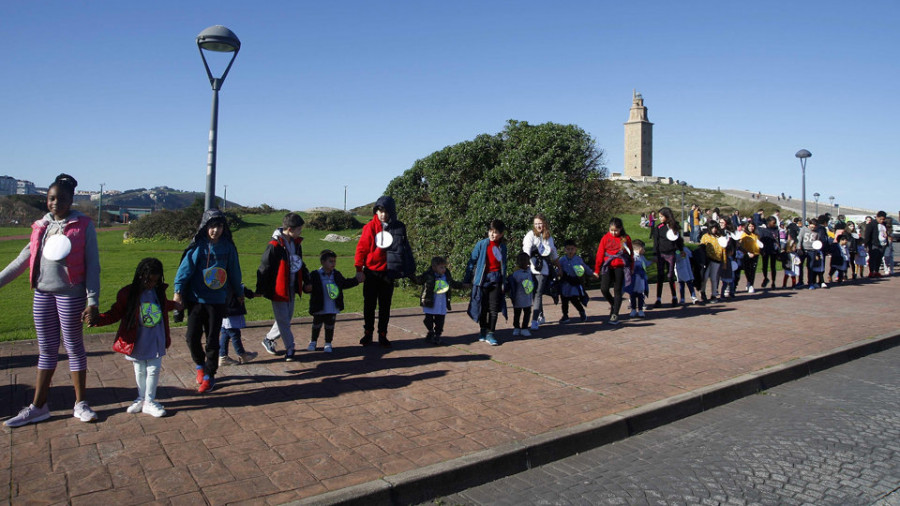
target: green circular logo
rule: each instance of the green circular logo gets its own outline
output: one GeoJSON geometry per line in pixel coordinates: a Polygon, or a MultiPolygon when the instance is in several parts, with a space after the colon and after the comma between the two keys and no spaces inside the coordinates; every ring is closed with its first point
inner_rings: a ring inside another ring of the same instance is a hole
{"type": "Polygon", "coordinates": [[[340,290],[338,286],[332,283],[329,283],[325,286],[329,297],[333,300],[337,299],[340,294],[340,290]]]}
{"type": "Polygon", "coordinates": [[[159,324],[162,318],[162,310],[158,304],[151,302],[146,302],[141,304],[140,311],[142,325],[146,327],[153,327],[159,324]]]}
{"type": "Polygon", "coordinates": [[[442,294],[448,292],[450,288],[449,283],[445,280],[436,280],[434,290],[438,294],[442,294]]]}
{"type": "Polygon", "coordinates": [[[531,294],[534,290],[534,283],[529,279],[527,279],[522,281],[522,286],[526,294],[531,294]]]}
{"type": "Polygon", "coordinates": [[[576,276],[580,277],[584,275],[585,271],[584,267],[581,265],[574,265],[573,267],[574,273],[575,271],[576,276]]]}

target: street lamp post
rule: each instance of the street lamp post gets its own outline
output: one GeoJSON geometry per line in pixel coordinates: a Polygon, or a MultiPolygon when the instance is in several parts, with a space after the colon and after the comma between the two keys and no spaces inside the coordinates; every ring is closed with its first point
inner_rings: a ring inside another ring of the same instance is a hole
{"type": "Polygon", "coordinates": [[[214,207],[217,137],[218,103],[218,93],[241,47],[241,43],[237,36],[229,29],[219,24],[205,29],[197,37],[196,41],[213,91],[212,112],[209,142],[205,204],[207,210],[214,207]],[[217,52],[232,53],[231,59],[221,77],[214,77],[210,69],[205,56],[204,50],[217,52]]]}
{"type": "Polygon", "coordinates": [[[347,209],[347,191],[348,185],[344,185],[344,210],[346,213],[347,209]]]}
{"type": "Polygon", "coordinates": [[[100,183],[100,192],[98,202],[98,213],[97,226],[98,228],[102,226],[102,209],[103,189],[106,183],[100,183]]]}
{"type": "Polygon", "coordinates": [[[813,195],[816,204],[815,209],[815,216],[818,216],[818,203],[820,195],[817,191],[816,193],[813,194],[813,195]]]}
{"type": "Polygon", "coordinates": [[[806,224],[806,197],[805,178],[806,160],[811,156],[811,152],[805,149],[801,149],[794,155],[800,159],[802,174],[802,222],[805,227],[806,224]]]}
{"type": "Polygon", "coordinates": [[[681,186],[681,226],[684,227],[685,215],[684,199],[685,191],[685,187],[687,183],[684,181],[676,181],[677,184],[681,186]]]}
{"type": "Polygon", "coordinates": [[[831,207],[834,208],[834,203],[835,197],[833,196],[829,196],[830,204],[831,202],[831,207]]]}
{"type": "Polygon", "coordinates": [[[227,186],[229,185],[222,185],[224,186],[223,205],[223,212],[227,207],[227,186]]]}

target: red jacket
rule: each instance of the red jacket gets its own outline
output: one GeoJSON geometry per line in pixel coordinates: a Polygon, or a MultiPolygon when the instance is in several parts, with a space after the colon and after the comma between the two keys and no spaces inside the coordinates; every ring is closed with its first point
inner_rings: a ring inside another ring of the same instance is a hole
{"type": "Polygon", "coordinates": [[[375,244],[376,235],[383,230],[382,224],[376,215],[363,227],[361,237],[357,245],[355,257],[355,265],[357,272],[361,272],[365,267],[373,271],[385,271],[387,268],[387,256],[386,249],[378,248],[375,244]]]}
{"type": "MultiPolygon", "coordinates": [[[[301,269],[296,273],[295,291],[291,294],[291,268],[289,254],[283,240],[285,236],[281,235],[277,238],[271,238],[263,255],[257,274],[257,292],[261,294],[268,299],[279,302],[287,302],[292,300],[294,293],[302,293],[304,282],[309,276],[309,272],[304,262],[301,269]]],[[[296,255],[302,259],[302,237],[293,239],[296,255]]]]}
{"type": "MultiPolygon", "coordinates": [[[[631,240],[629,236],[625,235],[621,237],[617,237],[608,232],[603,237],[598,247],[595,263],[594,272],[600,273],[603,264],[606,258],[614,256],[621,251],[622,240],[624,240],[628,250],[624,253],[629,256],[633,255],[633,249],[631,240]]],[[[620,258],[616,258],[610,261],[610,267],[624,267],[626,263],[620,258]]]]}
{"type": "MultiPolygon", "coordinates": [[[[120,322],[119,327],[116,334],[117,340],[121,340],[132,345],[136,342],[137,332],[141,325],[139,311],[134,313],[135,324],[128,328],[125,327],[127,314],[125,316],[131,285],[121,288],[116,296],[116,300],[109,311],[100,314],[99,319],[95,326],[105,326],[116,322],[120,322]]],[[[164,309],[165,315],[163,318],[165,334],[165,345],[168,349],[171,344],[168,313],[175,309],[175,302],[170,300],[164,299],[164,309]]],[[[163,292],[168,288],[168,284],[161,284],[163,292]]]]}

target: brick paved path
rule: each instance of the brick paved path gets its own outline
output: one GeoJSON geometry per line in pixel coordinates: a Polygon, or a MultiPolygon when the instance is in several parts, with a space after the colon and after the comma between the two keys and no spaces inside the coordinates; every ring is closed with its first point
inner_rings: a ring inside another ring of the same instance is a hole
{"type": "MultiPolygon", "coordinates": [[[[639,406],[744,374],[900,329],[897,295],[898,279],[813,291],[779,291],[740,297],[734,302],[709,306],[649,311],[647,320],[627,322],[617,329],[602,324],[608,308],[596,295],[588,308],[588,323],[544,326],[535,338],[512,338],[508,327],[498,333],[503,345],[495,348],[473,341],[474,324],[459,310],[448,317],[445,336],[452,346],[436,348],[424,344],[420,311],[413,309],[394,311],[390,336],[396,345],[389,351],[356,345],[362,321],[357,313],[339,316],[334,356],[302,352],[299,362],[287,363],[263,353],[254,364],[221,368],[216,392],[196,395],[193,366],[182,339],[183,329],[173,329],[173,346],[164,360],[159,399],[170,413],[162,419],[124,413],[136,393],[131,364],[110,350],[112,335],[96,335],[86,338],[89,355],[88,396],[102,421],[95,424],[82,424],[70,415],[74,400],[65,361],[61,362],[49,397],[54,418],[36,425],[4,430],[0,450],[0,483],[6,481],[11,502],[132,503],[282,503],[444,461],[639,406]]],[[[11,416],[30,401],[35,374],[36,342],[0,343],[0,417],[11,416]]],[[[268,326],[263,321],[245,330],[245,343],[255,351],[268,326]]],[[[310,322],[294,323],[299,343],[306,343],[310,322]]],[[[551,322],[559,317],[558,306],[547,309],[551,322]]]]}

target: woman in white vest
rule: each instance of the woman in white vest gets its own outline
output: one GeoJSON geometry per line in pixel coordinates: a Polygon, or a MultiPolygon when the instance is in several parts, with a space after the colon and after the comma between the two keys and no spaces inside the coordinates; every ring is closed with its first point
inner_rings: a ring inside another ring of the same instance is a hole
{"type": "Polygon", "coordinates": [[[540,324],[544,322],[542,298],[550,278],[550,263],[556,264],[558,260],[558,253],[552,237],[551,237],[548,223],[544,215],[537,213],[533,221],[533,229],[526,234],[523,240],[522,250],[531,257],[531,271],[535,279],[535,288],[533,293],[532,316],[531,330],[537,330],[540,324]]]}

